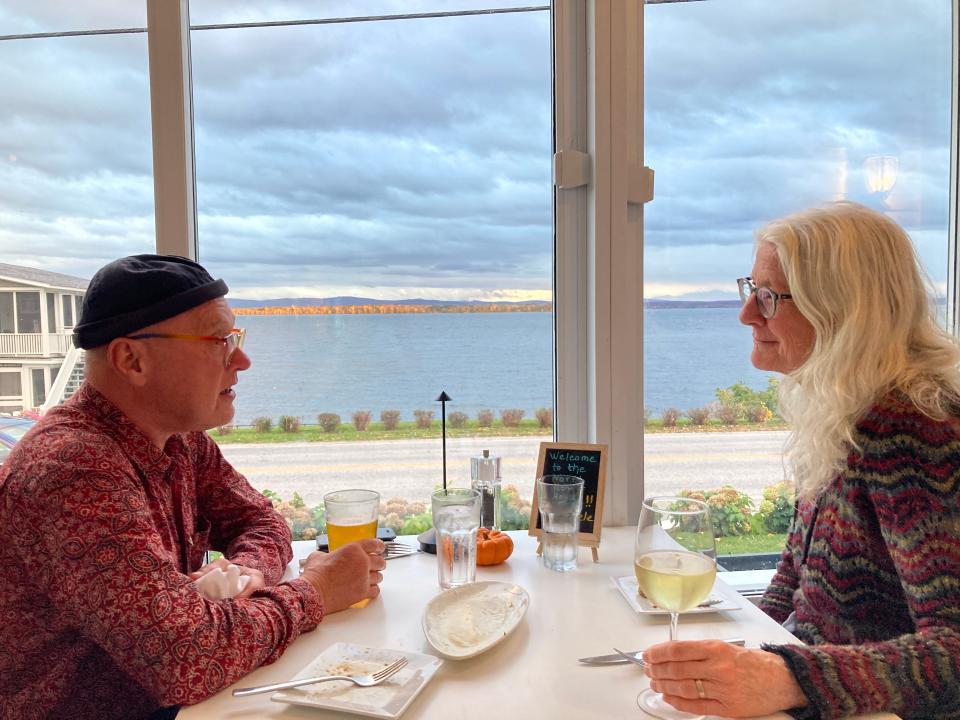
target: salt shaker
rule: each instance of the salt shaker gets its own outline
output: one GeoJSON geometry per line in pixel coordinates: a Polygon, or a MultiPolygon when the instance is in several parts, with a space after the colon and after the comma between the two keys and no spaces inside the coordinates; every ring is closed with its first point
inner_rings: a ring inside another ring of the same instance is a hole
{"type": "Polygon", "coordinates": [[[481,496],[481,527],[500,530],[501,520],[500,497],[501,493],[500,457],[490,457],[490,450],[482,450],[482,457],[471,457],[471,483],[472,489],[479,491],[481,496]]]}

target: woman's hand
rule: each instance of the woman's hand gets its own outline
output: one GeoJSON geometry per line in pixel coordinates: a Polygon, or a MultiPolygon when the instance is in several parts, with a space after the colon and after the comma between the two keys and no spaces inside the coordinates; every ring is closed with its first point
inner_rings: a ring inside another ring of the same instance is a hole
{"type": "Polygon", "coordinates": [[[651,689],[663,693],[665,701],[680,710],[692,713],[736,718],[766,715],[782,710],[806,706],[808,700],[781,656],[762,650],[741,648],[716,640],[703,641],[677,641],[658,644],[644,650],[645,672],[651,679],[651,689]]]}

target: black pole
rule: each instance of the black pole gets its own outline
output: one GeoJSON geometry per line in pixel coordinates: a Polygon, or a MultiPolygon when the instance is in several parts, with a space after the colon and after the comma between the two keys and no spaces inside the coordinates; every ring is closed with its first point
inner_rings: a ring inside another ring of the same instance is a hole
{"type": "Polygon", "coordinates": [[[446,456],[445,407],[445,403],[452,399],[443,390],[436,400],[441,403],[442,443],[442,478],[444,493],[447,489],[447,467],[446,456]]]}

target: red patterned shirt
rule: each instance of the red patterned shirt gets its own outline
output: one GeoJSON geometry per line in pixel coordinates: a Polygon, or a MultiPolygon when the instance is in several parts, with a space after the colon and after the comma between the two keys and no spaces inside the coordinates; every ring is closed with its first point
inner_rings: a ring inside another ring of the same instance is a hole
{"type": "Polygon", "coordinates": [[[290,531],[270,503],[224,460],[215,443],[204,433],[173,435],[161,452],[133,423],[87,383],[71,400],[52,411],[19,443],[0,470],[0,718],[138,718],[162,706],[197,703],[261,665],[275,661],[292,641],[321,622],[322,600],[310,583],[301,579],[276,585],[291,555],[290,531]],[[199,567],[207,549],[219,550],[236,563],[261,570],[269,587],[244,600],[208,601],[184,574],[199,567]]]}

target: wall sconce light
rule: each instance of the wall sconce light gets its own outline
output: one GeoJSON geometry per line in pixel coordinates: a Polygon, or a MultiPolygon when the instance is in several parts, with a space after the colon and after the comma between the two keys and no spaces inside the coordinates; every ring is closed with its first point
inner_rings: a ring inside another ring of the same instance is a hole
{"type": "Polygon", "coordinates": [[[899,167],[899,161],[897,156],[889,155],[876,155],[867,157],[864,161],[865,184],[869,193],[887,193],[892,190],[896,183],[899,167]]]}

